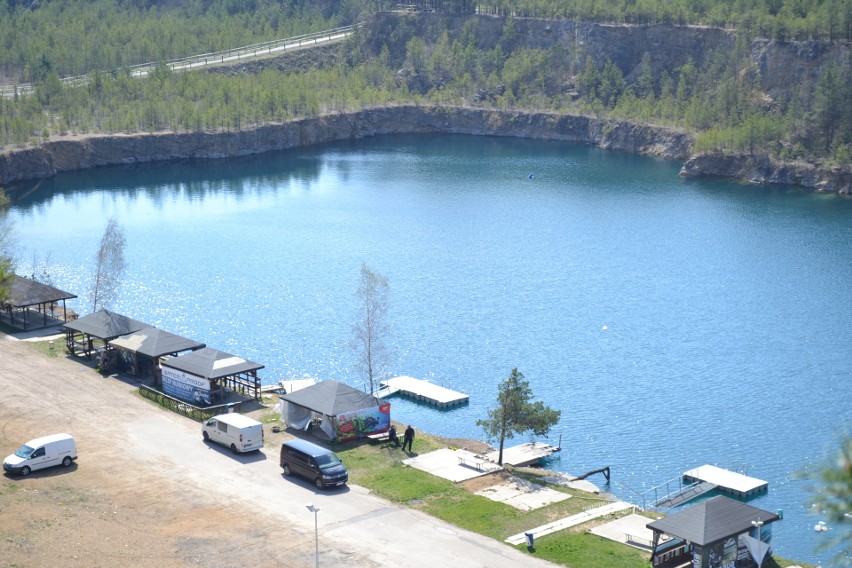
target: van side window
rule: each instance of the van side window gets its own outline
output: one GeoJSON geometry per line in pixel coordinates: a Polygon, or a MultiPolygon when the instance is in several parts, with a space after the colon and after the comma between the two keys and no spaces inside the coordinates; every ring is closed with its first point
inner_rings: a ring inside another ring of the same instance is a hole
{"type": "Polygon", "coordinates": [[[30,457],[33,458],[41,457],[45,455],[45,449],[46,448],[42,447],[34,451],[30,457]]]}
{"type": "Polygon", "coordinates": [[[218,421],[217,426],[218,430],[227,433],[228,429],[228,425],[222,421],[218,421]]]}

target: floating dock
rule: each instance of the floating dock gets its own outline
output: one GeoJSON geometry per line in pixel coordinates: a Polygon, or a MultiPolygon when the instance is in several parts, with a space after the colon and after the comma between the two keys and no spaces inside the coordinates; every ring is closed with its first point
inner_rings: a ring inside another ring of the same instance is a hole
{"type": "MultiPolygon", "coordinates": [[[[502,464],[517,467],[539,464],[540,460],[560,451],[560,447],[554,446],[539,442],[533,442],[503,449],[503,457],[502,464]]],[[[499,458],[499,450],[482,455],[483,458],[493,463],[497,463],[499,458]]]]}
{"type": "Polygon", "coordinates": [[[768,482],[710,465],[704,465],[688,471],[683,474],[684,481],[691,483],[706,483],[716,485],[715,489],[742,499],[747,499],[765,493],[768,489],[768,482]]]}
{"type": "Polygon", "coordinates": [[[434,384],[427,380],[417,379],[407,376],[399,376],[380,382],[380,391],[376,394],[380,397],[384,397],[397,394],[436,406],[440,408],[447,408],[469,403],[469,396],[434,384]]]}

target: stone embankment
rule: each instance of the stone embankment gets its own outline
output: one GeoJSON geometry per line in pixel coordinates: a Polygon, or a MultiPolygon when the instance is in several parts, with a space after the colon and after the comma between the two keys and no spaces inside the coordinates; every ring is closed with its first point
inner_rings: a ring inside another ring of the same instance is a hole
{"type": "Polygon", "coordinates": [[[763,183],[790,183],[814,189],[848,194],[852,185],[852,173],[849,168],[821,169],[809,164],[782,164],[765,159],[711,155],[691,157],[690,152],[693,140],[690,135],[669,129],[621,121],[583,116],[449,107],[398,106],[295,120],[284,124],[266,125],[240,131],[138,134],[130,135],[90,135],[49,141],[35,147],[9,150],[0,153],[0,184],[52,176],[58,173],[109,165],[144,163],[164,160],[225,158],[300,147],[319,143],[397,133],[429,134],[448,133],[501,136],[555,140],[594,145],[603,148],[643,153],[686,162],[681,175],[716,175],[763,183]]]}

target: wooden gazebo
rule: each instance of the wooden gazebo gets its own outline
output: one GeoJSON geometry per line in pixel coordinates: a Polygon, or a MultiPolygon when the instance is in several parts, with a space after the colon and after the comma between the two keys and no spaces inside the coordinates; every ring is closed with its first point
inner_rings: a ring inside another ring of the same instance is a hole
{"type": "Polygon", "coordinates": [[[73,319],[66,308],[66,300],[76,298],[76,295],[30,279],[15,275],[11,287],[8,299],[0,305],[0,321],[6,320],[13,326],[25,329],[50,326],[73,319]],[[61,308],[57,305],[61,302],[61,308]]]}
{"type": "Polygon", "coordinates": [[[108,342],[120,336],[130,334],[151,326],[147,324],[125,316],[106,310],[102,310],[63,324],[66,338],[66,348],[71,355],[82,355],[90,359],[94,352],[106,351],[109,347],[108,342]]]}
{"type": "Polygon", "coordinates": [[[161,359],[160,364],[162,376],[163,391],[169,395],[193,403],[214,404],[224,399],[226,389],[250,396],[257,400],[261,398],[261,382],[256,372],[265,366],[215,349],[206,347],[181,356],[161,359]]]}
{"type": "Polygon", "coordinates": [[[147,327],[129,334],[120,336],[107,342],[109,347],[124,352],[130,360],[128,372],[133,375],[153,373],[157,386],[161,383],[159,375],[159,359],[168,356],[175,357],[183,353],[203,348],[206,344],[152,327],[147,327]]]}
{"type": "Polygon", "coordinates": [[[780,519],[780,515],[760,509],[725,496],[718,496],[647,524],[653,533],[651,561],[654,567],[682,566],[686,561],[695,568],[720,568],[724,567],[751,568],[761,563],[763,559],[771,550],[772,524],[780,519]]]}

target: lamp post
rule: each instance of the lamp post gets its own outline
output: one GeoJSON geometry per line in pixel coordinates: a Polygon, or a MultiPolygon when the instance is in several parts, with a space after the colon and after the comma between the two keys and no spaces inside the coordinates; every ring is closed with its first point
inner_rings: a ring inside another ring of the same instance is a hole
{"type": "Polygon", "coordinates": [[[764,523],[760,520],[760,516],[756,521],[751,521],[751,525],[757,528],[758,534],[758,568],[761,568],[762,562],[761,548],[762,548],[761,528],[764,523]]]}
{"type": "Polygon", "coordinates": [[[319,558],[318,535],[318,517],[317,513],[321,509],[312,503],[310,503],[305,506],[308,510],[314,513],[315,519],[315,564],[316,568],[319,568],[319,558]]]}

